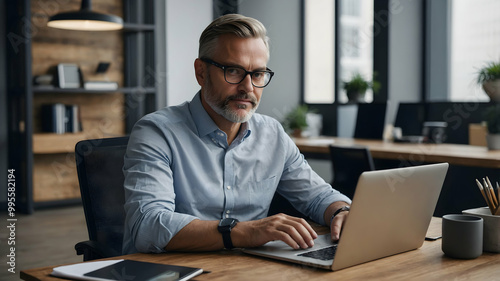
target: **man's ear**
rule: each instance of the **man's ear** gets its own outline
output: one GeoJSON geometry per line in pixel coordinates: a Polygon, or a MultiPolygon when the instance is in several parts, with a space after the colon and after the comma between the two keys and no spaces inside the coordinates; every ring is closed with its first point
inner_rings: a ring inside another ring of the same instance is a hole
{"type": "Polygon", "coordinates": [[[194,63],[195,73],[196,79],[198,83],[200,86],[204,86],[205,85],[206,73],[206,65],[201,59],[197,58],[194,63]]]}

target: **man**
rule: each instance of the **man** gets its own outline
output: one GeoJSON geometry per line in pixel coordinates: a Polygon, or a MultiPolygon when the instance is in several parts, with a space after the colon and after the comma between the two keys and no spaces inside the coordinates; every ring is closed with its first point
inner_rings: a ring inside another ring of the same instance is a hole
{"type": "Polygon", "coordinates": [[[282,214],[266,217],[273,195],[277,191],[290,201],[297,209],[317,222],[331,226],[332,240],[338,240],[343,222],[347,217],[350,200],[327,184],[312,170],[298,150],[296,146],[277,121],[269,117],[254,113],[258,106],[265,86],[269,83],[274,73],[267,68],[269,50],[265,27],[258,20],[233,14],[219,17],[207,27],[200,37],[199,56],[194,63],[196,79],[201,88],[191,102],[162,109],[143,118],[135,125],[129,142],[124,164],[126,201],[125,206],[126,216],[124,244],[124,253],[142,252],[185,251],[206,251],[237,247],[255,247],[273,240],[281,240],[296,249],[311,247],[317,235],[308,223],[303,219],[282,214]]]}

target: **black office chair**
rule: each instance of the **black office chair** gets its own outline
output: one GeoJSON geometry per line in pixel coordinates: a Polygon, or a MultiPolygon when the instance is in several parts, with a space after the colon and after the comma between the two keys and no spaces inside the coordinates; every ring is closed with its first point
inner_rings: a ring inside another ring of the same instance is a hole
{"type": "Polygon", "coordinates": [[[283,213],[292,216],[306,219],[310,219],[310,218],[303,214],[294,207],[293,206],[288,200],[278,193],[276,192],[272,200],[269,211],[268,212],[268,216],[271,216],[279,213],[283,213]]]}
{"type": "Polygon", "coordinates": [[[329,146],[333,175],[332,187],[352,199],[354,195],[355,189],[360,175],[365,171],[370,171],[375,170],[375,165],[368,147],[358,146],[337,146],[331,145],[329,146]]]}
{"type": "Polygon", "coordinates": [[[354,138],[369,139],[382,139],[385,125],[385,118],[387,106],[387,103],[359,103],[358,106],[355,129],[354,134],[354,138]]]}
{"type": "Polygon", "coordinates": [[[83,254],[84,261],[121,255],[125,216],[124,209],[124,176],[122,171],[126,149],[129,137],[114,138],[86,140],[77,143],[75,149],[76,162],[81,194],[89,237],[88,241],[79,242],[74,246],[78,256],[83,254]]]}

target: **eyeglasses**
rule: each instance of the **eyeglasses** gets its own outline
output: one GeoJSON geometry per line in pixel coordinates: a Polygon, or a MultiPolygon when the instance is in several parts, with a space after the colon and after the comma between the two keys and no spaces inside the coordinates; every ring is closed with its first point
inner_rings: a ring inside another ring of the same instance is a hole
{"type": "Polygon", "coordinates": [[[230,84],[239,84],[244,80],[247,75],[251,75],[251,81],[253,86],[259,88],[263,88],[267,86],[270,82],[274,74],[275,73],[268,68],[263,71],[255,71],[251,72],[244,69],[240,67],[234,66],[228,66],[222,65],[213,61],[209,59],[202,58],[201,60],[222,69],[224,72],[224,77],[226,82],[230,84]]]}

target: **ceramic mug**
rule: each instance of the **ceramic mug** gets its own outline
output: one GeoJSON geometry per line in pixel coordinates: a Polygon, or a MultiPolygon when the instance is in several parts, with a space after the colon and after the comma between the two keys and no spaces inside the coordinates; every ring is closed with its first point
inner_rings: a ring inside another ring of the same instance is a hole
{"type": "Polygon", "coordinates": [[[461,214],[451,214],[442,216],[442,251],[448,256],[453,258],[468,259],[473,259],[479,257],[483,251],[483,220],[481,217],[461,214]]]}

